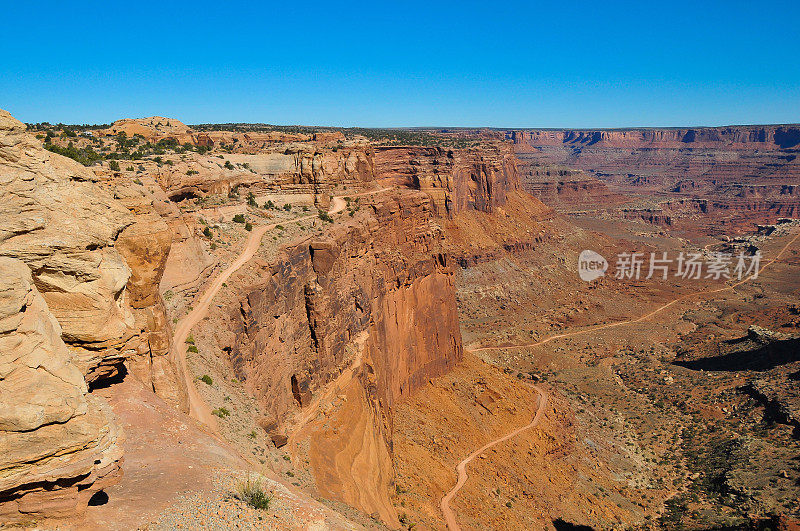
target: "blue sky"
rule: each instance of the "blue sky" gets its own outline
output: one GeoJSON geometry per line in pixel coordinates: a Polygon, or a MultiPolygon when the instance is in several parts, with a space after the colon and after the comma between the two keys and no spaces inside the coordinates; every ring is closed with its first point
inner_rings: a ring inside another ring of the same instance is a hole
{"type": "Polygon", "coordinates": [[[238,122],[380,127],[386,126],[605,127],[709,125],[800,122],[800,2],[625,2],[414,2],[201,2],[161,2],[3,2],[4,30],[0,35],[0,106],[26,122],[104,123],[123,117],[163,115],[189,123],[238,122]]]}

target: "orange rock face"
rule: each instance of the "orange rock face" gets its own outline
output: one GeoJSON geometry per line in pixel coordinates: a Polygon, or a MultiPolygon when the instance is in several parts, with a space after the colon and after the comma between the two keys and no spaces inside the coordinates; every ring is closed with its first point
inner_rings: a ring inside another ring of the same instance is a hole
{"type": "MultiPolygon", "coordinates": [[[[332,488],[333,483],[347,481],[333,456],[352,444],[345,440],[319,448],[315,473],[322,490],[349,503],[355,503],[365,491],[375,503],[360,508],[369,513],[376,511],[389,523],[397,518],[386,498],[393,472],[387,466],[391,452],[392,405],[426,383],[428,379],[444,373],[461,359],[462,351],[452,269],[442,250],[442,231],[435,225],[432,204],[425,194],[408,190],[361,208],[369,212],[340,227],[334,227],[324,239],[313,238],[286,250],[285,256],[253,287],[232,319],[236,339],[230,353],[237,375],[260,402],[277,417],[279,426],[286,426],[301,409],[314,411],[321,392],[347,369],[352,372],[347,393],[360,398],[347,404],[360,416],[358,420],[341,421],[362,435],[374,449],[376,472],[366,483],[347,489],[332,488]]],[[[317,430],[309,429],[313,441],[317,430]]]]}
{"type": "Polygon", "coordinates": [[[392,179],[425,192],[430,196],[437,214],[450,217],[469,209],[487,212],[504,203],[507,191],[519,188],[517,161],[510,145],[501,143],[487,143],[477,148],[447,149],[436,147],[398,146],[383,146],[375,148],[375,170],[378,178],[392,179]]]}

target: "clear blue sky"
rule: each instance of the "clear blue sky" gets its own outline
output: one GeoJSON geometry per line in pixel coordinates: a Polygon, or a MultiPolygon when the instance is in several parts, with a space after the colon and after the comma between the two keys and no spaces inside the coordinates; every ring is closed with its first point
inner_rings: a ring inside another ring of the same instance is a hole
{"type": "Polygon", "coordinates": [[[115,2],[3,2],[3,30],[0,34],[0,106],[26,122],[104,123],[123,117],[162,115],[188,122],[237,122],[353,126],[426,126],[577,127],[662,126],[800,122],[800,2],[599,2],[427,1],[317,2],[185,2],[164,0],[115,2]]]}

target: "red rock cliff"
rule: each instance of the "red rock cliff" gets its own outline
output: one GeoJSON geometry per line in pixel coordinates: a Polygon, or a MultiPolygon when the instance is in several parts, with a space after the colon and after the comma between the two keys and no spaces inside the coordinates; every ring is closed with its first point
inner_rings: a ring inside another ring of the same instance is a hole
{"type": "Polygon", "coordinates": [[[460,149],[447,149],[439,147],[405,146],[381,146],[375,148],[375,172],[377,177],[392,179],[411,187],[425,192],[431,197],[436,213],[441,216],[451,217],[469,209],[488,212],[505,203],[507,191],[519,189],[519,178],[516,159],[511,145],[499,142],[485,142],[475,147],[460,149]]]}

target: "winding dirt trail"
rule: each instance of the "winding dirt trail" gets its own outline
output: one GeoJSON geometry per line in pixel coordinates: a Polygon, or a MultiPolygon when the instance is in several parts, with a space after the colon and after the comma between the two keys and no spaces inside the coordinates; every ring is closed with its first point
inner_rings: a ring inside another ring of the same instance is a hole
{"type": "MultiPolygon", "coordinates": [[[[724,287],[711,290],[692,293],[677,298],[638,318],[620,321],[591,327],[583,330],[550,336],[537,342],[519,345],[481,347],[473,349],[465,349],[472,352],[533,347],[546,344],[557,339],[575,336],[644,321],[680,302],[696,296],[708,295],[731,290],[757,277],[769,266],[780,260],[782,256],[800,237],[799,231],[778,253],[774,258],[762,264],[757,273],[724,287]]],[[[491,447],[508,440],[537,424],[547,402],[548,394],[536,386],[532,386],[539,395],[539,406],[533,420],[527,425],[488,443],[471,454],[457,465],[458,480],[456,484],[441,500],[440,507],[444,516],[449,531],[460,531],[461,529],[449,504],[467,480],[466,466],[479,455],[491,447]]]]}
{"type": "Polygon", "coordinates": [[[531,386],[539,396],[537,411],[530,423],[486,444],[472,453],[458,464],[456,469],[458,474],[458,479],[456,484],[441,500],[440,507],[444,516],[447,526],[450,531],[459,531],[462,529],[457,522],[454,512],[450,507],[450,502],[467,481],[468,477],[466,470],[466,466],[478,456],[494,446],[512,438],[538,424],[539,420],[545,409],[549,396],[545,391],[534,385],[531,386]]]}
{"type": "Polygon", "coordinates": [[[778,261],[786,251],[800,236],[799,231],[779,252],[773,259],[767,261],[759,268],[758,272],[734,283],[716,289],[686,294],[673,300],[638,318],[593,326],[582,330],[561,334],[556,334],[539,341],[525,344],[504,346],[489,346],[470,349],[474,352],[534,347],[546,344],[554,340],[569,337],[580,335],[625,325],[638,323],[647,320],[679,302],[700,296],[709,295],[726,291],[731,291],[735,288],[757,277],[769,266],[778,261]]]}
{"type": "MultiPolygon", "coordinates": [[[[207,316],[212,301],[229,277],[252,258],[260,246],[264,234],[281,223],[296,222],[317,218],[317,213],[289,220],[284,220],[276,223],[254,227],[240,256],[235,260],[208,285],[200,298],[194,301],[192,311],[180,321],[175,330],[170,358],[179,368],[182,374],[187,391],[189,411],[189,415],[209,427],[212,431],[217,432],[217,425],[215,417],[211,414],[211,410],[199,394],[188,371],[186,357],[186,341],[193,327],[207,316]]],[[[390,190],[390,188],[382,188],[377,190],[333,197],[328,214],[333,215],[342,211],[347,206],[344,197],[359,197],[378,193],[390,190]]]]}

